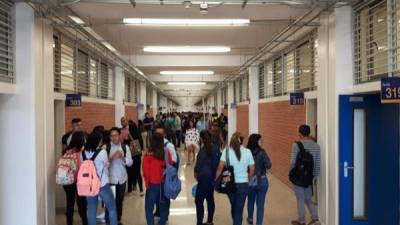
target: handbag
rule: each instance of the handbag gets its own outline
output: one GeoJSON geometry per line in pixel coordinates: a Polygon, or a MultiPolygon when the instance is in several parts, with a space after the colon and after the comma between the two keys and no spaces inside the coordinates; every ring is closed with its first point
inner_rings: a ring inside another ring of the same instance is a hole
{"type": "Polygon", "coordinates": [[[226,163],[223,170],[221,174],[217,179],[216,187],[216,191],[219,193],[228,194],[237,192],[236,191],[236,187],[234,175],[234,170],[233,166],[230,165],[229,155],[228,153],[229,149],[226,149],[226,163]]]}

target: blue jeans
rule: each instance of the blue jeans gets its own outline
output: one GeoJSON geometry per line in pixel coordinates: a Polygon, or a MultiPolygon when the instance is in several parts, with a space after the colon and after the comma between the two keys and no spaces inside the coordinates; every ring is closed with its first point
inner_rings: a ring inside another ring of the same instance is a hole
{"type": "Polygon", "coordinates": [[[248,220],[252,222],[253,221],[254,209],[255,204],[257,205],[257,209],[256,218],[257,218],[256,225],[261,225],[263,224],[264,214],[264,208],[266,196],[268,190],[269,184],[267,177],[262,177],[260,180],[259,186],[257,187],[250,187],[249,190],[248,201],[247,205],[248,213],[248,220]]]}
{"type": "MultiPolygon", "coordinates": [[[[116,208],[115,199],[112,192],[109,184],[106,185],[100,188],[99,196],[100,196],[102,200],[105,204],[106,209],[108,210],[109,216],[110,225],[118,225],[117,212],[116,208]]],[[[96,197],[87,197],[88,213],[88,224],[91,225],[96,225],[96,216],[98,204],[98,196],[94,196],[96,197]]]]}
{"type": "Polygon", "coordinates": [[[146,192],[145,201],[145,213],[146,217],[147,225],[154,225],[154,217],[153,212],[155,207],[158,206],[160,217],[160,225],[165,225],[168,217],[169,209],[169,200],[165,198],[163,194],[161,192],[161,184],[155,185],[156,184],[152,184],[147,188],[146,192]]]}
{"type": "Polygon", "coordinates": [[[213,182],[210,180],[206,180],[204,181],[199,181],[196,192],[195,200],[196,208],[197,221],[197,225],[201,225],[203,224],[204,212],[204,200],[208,201],[207,202],[208,214],[207,223],[212,223],[215,209],[214,193],[214,189],[213,182]]]}
{"type": "Polygon", "coordinates": [[[245,203],[248,194],[249,186],[248,188],[248,183],[236,183],[236,192],[234,193],[228,194],[229,199],[231,206],[231,214],[233,221],[233,225],[240,225],[242,224],[243,216],[243,211],[245,203]]]}

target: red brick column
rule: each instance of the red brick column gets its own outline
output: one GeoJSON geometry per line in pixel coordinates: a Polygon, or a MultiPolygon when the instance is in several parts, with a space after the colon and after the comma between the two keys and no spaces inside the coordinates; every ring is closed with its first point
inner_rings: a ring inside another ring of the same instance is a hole
{"type": "Polygon", "coordinates": [[[279,179],[288,185],[290,184],[288,177],[291,149],[292,143],[298,139],[298,126],[306,122],[306,106],[290,106],[288,101],[280,101],[282,102],[260,103],[259,106],[259,131],[263,138],[263,146],[271,158],[273,166],[272,169],[272,173],[279,179]]]}

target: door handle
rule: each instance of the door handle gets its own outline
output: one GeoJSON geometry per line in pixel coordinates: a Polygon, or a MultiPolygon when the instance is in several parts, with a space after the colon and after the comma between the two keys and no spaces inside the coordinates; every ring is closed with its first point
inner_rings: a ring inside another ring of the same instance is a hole
{"type": "Polygon", "coordinates": [[[347,161],[345,161],[344,164],[344,177],[347,178],[348,176],[348,171],[350,170],[354,170],[355,168],[351,166],[349,166],[347,161]]]}

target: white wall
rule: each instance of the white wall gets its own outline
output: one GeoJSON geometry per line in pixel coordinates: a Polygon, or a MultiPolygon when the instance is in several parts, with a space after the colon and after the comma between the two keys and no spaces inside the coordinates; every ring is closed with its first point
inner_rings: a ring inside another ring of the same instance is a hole
{"type": "Polygon", "coordinates": [[[0,193],[0,224],[21,225],[54,224],[54,166],[55,162],[54,153],[54,121],[53,78],[53,48],[52,28],[42,20],[35,18],[32,8],[24,3],[16,3],[16,24],[15,35],[16,48],[15,63],[16,81],[17,85],[15,94],[9,95],[0,95],[0,140],[2,147],[0,154],[0,185],[2,189],[0,193]]]}
{"type": "Polygon", "coordinates": [[[249,96],[250,100],[249,105],[249,134],[257,133],[259,132],[259,128],[258,119],[259,118],[258,107],[259,90],[258,81],[258,73],[259,69],[258,66],[253,66],[248,69],[249,71],[249,80],[248,78],[249,85],[248,83],[249,91],[249,96]]]}
{"type": "Polygon", "coordinates": [[[119,68],[118,66],[114,68],[115,72],[115,125],[119,126],[121,117],[125,116],[125,108],[124,104],[125,90],[125,78],[124,71],[120,66],[119,68]]]}

